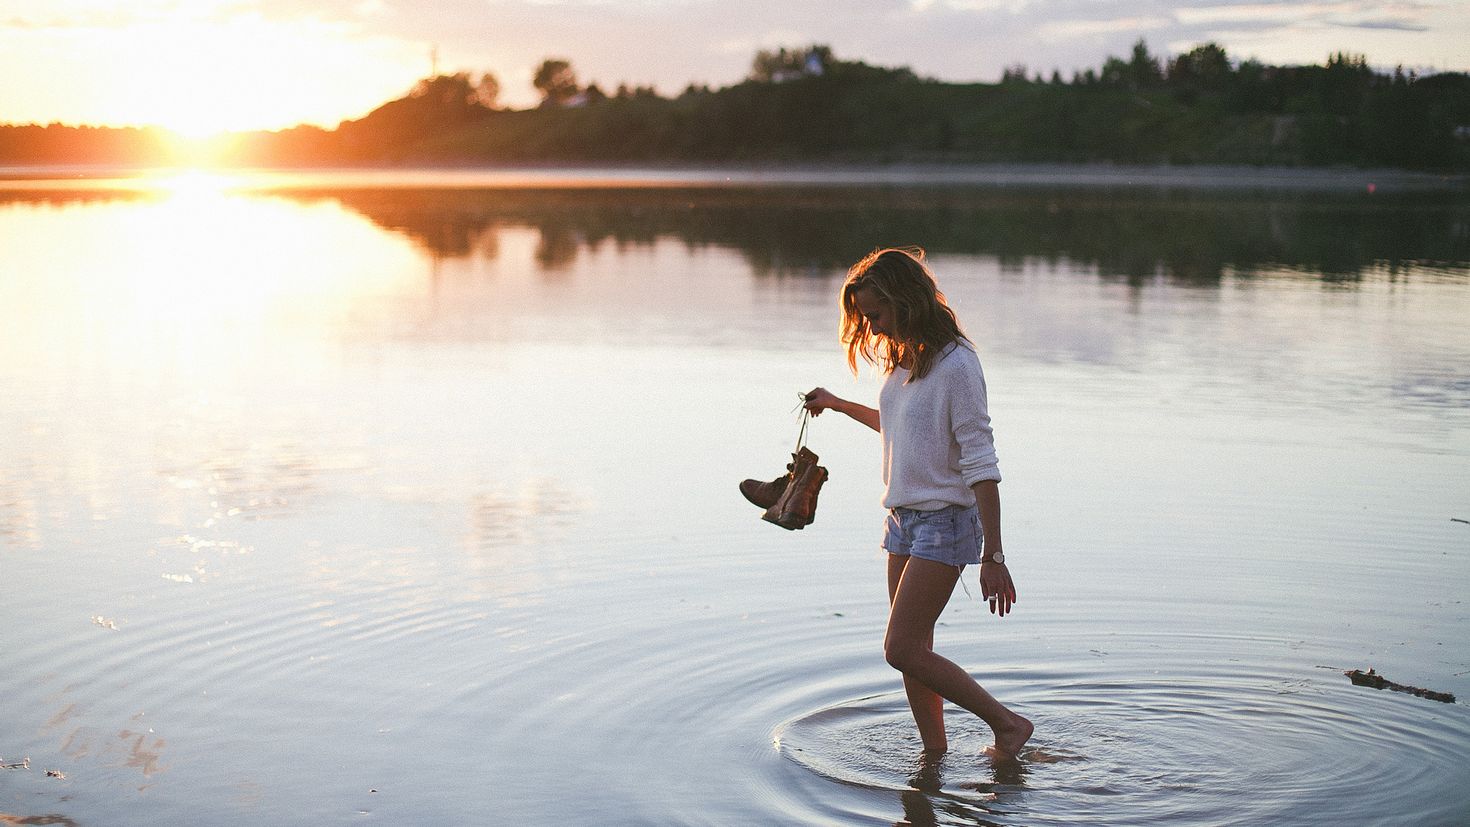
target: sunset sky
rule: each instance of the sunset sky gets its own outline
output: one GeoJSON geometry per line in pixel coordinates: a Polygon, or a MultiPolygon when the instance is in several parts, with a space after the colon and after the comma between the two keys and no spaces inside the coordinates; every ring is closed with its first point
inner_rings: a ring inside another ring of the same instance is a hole
{"type": "Polygon", "coordinates": [[[828,3],[781,0],[186,0],[0,0],[0,123],[161,124],[195,135],[223,129],[278,128],[305,122],[331,127],[403,93],[428,72],[435,46],[440,71],[492,72],[501,80],[504,104],[526,107],[537,99],[529,81],[535,66],[548,55],[569,58],[582,81],[595,80],[609,91],[622,81],[674,94],[691,82],[722,86],[741,79],[757,49],[825,42],[840,58],[911,67],[921,74],[956,81],[993,81],[1013,63],[1050,73],[1097,66],[1108,54],[1124,55],[1141,36],[1155,53],[1174,53],[1212,39],[1235,58],[1255,57],[1270,63],[1319,63],[1336,50],[1363,53],[1374,66],[1465,71],[1470,63],[1470,1],[1448,0],[1286,2],[1282,0],[846,0],[828,3]]]}

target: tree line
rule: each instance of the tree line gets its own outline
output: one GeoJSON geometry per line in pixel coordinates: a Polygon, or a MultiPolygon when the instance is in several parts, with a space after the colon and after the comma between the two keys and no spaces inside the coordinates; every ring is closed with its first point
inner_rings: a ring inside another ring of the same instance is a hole
{"type": "MultiPolygon", "coordinates": [[[[1322,65],[1280,66],[1235,59],[1211,42],[1174,56],[1155,56],[1141,40],[1126,58],[1116,57],[1066,78],[1009,66],[998,83],[951,83],[918,76],[912,70],[838,59],[825,45],[758,52],[744,81],[716,89],[694,84],[667,97],[650,88],[621,85],[611,92],[579,80],[569,59],[547,58],[534,74],[542,105],[517,111],[499,106],[500,85],[492,75],[451,74],[425,78],[404,96],[331,130],[314,127],[231,135],[219,148],[222,161],[245,165],[328,165],[725,162],[1012,162],[1214,164],[1389,167],[1420,170],[1470,171],[1470,74],[1379,72],[1360,55],[1334,54],[1322,65]]],[[[158,130],[116,130],[62,127],[0,126],[0,163],[168,163],[171,148],[158,130]]]]}

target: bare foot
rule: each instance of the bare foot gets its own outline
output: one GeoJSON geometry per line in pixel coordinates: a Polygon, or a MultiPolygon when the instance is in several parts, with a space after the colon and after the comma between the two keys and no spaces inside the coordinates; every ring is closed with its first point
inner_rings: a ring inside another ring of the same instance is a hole
{"type": "Polygon", "coordinates": [[[1015,758],[1034,732],[1034,725],[1027,718],[1011,713],[1011,723],[999,728],[994,728],[995,743],[989,751],[996,757],[1009,758],[1015,758]]]}

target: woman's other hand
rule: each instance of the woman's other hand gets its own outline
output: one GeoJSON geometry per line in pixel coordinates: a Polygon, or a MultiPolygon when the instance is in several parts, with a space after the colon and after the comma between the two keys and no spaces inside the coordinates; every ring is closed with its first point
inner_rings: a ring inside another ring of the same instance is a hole
{"type": "Polygon", "coordinates": [[[981,562],[980,577],[982,598],[988,600],[991,613],[1003,617],[1012,610],[1012,605],[1017,602],[1015,586],[1012,577],[1004,563],[992,561],[981,562]]]}

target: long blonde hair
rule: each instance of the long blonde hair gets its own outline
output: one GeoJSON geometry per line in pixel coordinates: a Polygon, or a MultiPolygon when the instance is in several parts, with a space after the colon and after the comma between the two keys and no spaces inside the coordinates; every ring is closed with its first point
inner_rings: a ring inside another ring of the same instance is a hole
{"type": "Polygon", "coordinates": [[[849,366],[856,374],[859,357],[887,373],[907,361],[911,366],[910,381],[924,378],[937,356],[948,345],[959,340],[969,341],[924,261],[925,253],[920,247],[875,249],[850,268],[840,294],[842,315],[840,331],[849,366]],[[857,304],[855,294],[860,289],[871,289],[891,306],[893,335],[874,334],[857,304]]]}

